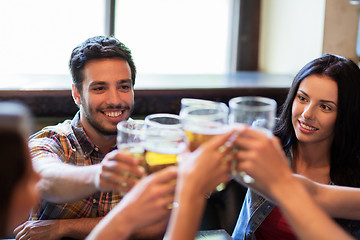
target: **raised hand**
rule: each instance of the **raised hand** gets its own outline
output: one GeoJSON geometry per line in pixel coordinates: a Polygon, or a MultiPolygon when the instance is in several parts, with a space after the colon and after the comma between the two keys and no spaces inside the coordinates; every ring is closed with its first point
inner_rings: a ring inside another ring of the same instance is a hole
{"type": "Polygon", "coordinates": [[[286,183],[286,179],[292,179],[292,172],[289,166],[289,162],[286,157],[280,144],[280,141],[276,137],[268,135],[247,127],[239,128],[239,134],[236,140],[236,144],[239,150],[236,155],[237,161],[238,161],[237,168],[238,171],[244,171],[256,180],[252,183],[244,184],[256,190],[266,197],[271,199],[274,191],[278,190],[281,183],[286,183]]]}
{"type": "Polygon", "coordinates": [[[100,191],[107,191],[116,190],[124,192],[128,192],[138,181],[139,179],[143,177],[145,171],[143,167],[139,166],[139,160],[129,155],[119,151],[115,150],[106,155],[102,162],[100,167],[95,178],[95,184],[96,188],[100,191]]]}

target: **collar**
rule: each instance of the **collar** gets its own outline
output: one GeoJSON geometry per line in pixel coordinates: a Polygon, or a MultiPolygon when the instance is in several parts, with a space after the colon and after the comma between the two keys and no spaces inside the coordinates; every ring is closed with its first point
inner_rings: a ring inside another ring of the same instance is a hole
{"type": "MultiPolygon", "coordinates": [[[[86,156],[90,156],[94,150],[99,151],[100,148],[93,143],[84,130],[82,125],[80,121],[80,111],[78,111],[74,117],[71,123],[74,134],[80,145],[83,151],[86,156]]],[[[112,148],[111,150],[113,150],[117,149],[116,143],[112,148]]]]}

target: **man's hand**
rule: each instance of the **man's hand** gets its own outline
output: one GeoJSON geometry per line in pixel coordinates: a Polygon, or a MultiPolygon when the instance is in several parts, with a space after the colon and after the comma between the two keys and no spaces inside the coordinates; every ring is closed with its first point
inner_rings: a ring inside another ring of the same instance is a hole
{"type": "Polygon", "coordinates": [[[95,178],[95,185],[98,190],[106,192],[107,191],[117,190],[118,191],[127,192],[143,177],[145,170],[139,164],[138,159],[117,150],[115,150],[107,154],[103,160],[95,178]]]}
{"type": "Polygon", "coordinates": [[[17,240],[29,239],[36,240],[54,240],[61,239],[62,235],[61,236],[60,229],[59,220],[42,220],[40,221],[28,221],[17,227],[14,231],[17,240]]]}

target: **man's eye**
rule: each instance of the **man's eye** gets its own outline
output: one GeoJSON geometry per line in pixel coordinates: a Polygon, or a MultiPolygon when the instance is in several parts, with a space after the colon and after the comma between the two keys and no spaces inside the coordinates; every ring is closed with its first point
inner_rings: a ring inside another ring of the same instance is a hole
{"type": "Polygon", "coordinates": [[[131,88],[131,85],[125,84],[127,85],[121,85],[120,88],[122,90],[131,90],[132,86],[131,88]]]}
{"type": "Polygon", "coordinates": [[[102,87],[97,87],[93,88],[93,91],[102,91],[106,88],[102,87]]]}

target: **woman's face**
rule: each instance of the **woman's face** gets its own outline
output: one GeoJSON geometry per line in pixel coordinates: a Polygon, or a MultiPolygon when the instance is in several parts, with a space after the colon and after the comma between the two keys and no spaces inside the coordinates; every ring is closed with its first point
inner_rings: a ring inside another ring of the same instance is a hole
{"type": "Polygon", "coordinates": [[[332,79],[325,75],[310,75],[304,79],[300,84],[292,106],[292,124],[298,141],[302,143],[327,143],[330,147],[334,134],[334,128],[337,115],[338,91],[337,83],[332,79]]]}
{"type": "Polygon", "coordinates": [[[9,231],[13,231],[15,227],[16,227],[20,224],[28,219],[31,208],[38,202],[39,198],[39,194],[38,190],[36,186],[40,179],[40,175],[34,171],[31,162],[30,157],[28,160],[28,164],[25,175],[23,177],[18,183],[12,193],[10,201],[10,206],[9,213],[7,221],[8,224],[7,229],[9,231]]]}

